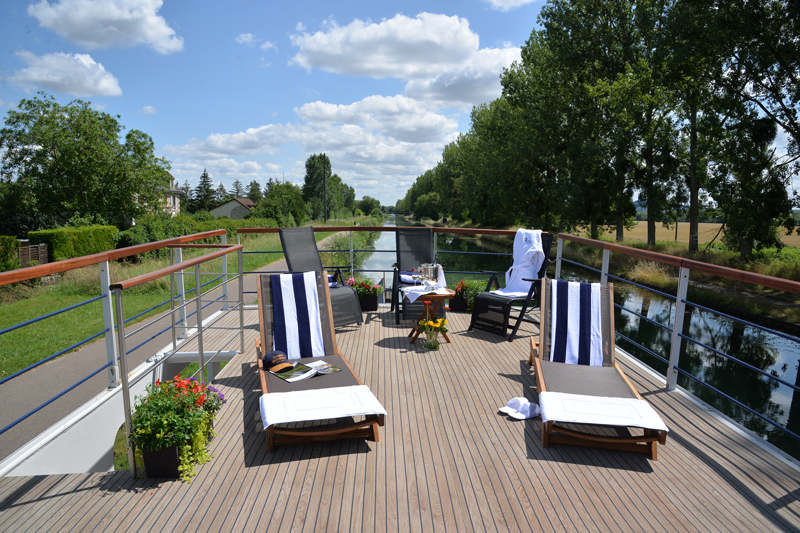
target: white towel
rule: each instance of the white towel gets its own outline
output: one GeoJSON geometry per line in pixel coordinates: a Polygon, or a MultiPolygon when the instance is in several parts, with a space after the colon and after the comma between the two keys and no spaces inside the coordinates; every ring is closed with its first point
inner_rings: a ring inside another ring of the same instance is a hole
{"type": "Polygon", "coordinates": [[[319,305],[315,271],[304,273],[271,275],[271,284],[273,299],[273,349],[283,351],[290,360],[305,357],[317,357],[325,355],[319,310],[319,305]]]}
{"type": "Polygon", "coordinates": [[[544,252],[541,240],[541,230],[535,230],[519,229],[515,236],[512,267],[506,272],[505,279],[506,284],[504,289],[495,291],[496,294],[517,298],[527,296],[531,285],[530,281],[522,281],[526,279],[536,279],[544,259],[544,252]]]}
{"type": "Polygon", "coordinates": [[[551,284],[551,333],[550,360],[570,364],[581,364],[593,366],[603,366],[600,306],[600,283],[593,284],[553,280],[551,284]]]}
{"type": "Polygon", "coordinates": [[[592,424],[614,426],[629,426],[664,431],[669,431],[663,421],[650,404],[643,400],[627,398],[620,398],[588,396],[545,391],[539,394],[539,402],[543,422],[553,421],[565,423],[592,424]]]}
{"type": "Polygon", "coordinates": [[[376,414],[387,414],[383,407],[367,386],[363,385],[278,393],[263,394],[260,399],[260,408],[264,429],[274,424],[321,420],[329,420],[343,417],[376,414]]]}

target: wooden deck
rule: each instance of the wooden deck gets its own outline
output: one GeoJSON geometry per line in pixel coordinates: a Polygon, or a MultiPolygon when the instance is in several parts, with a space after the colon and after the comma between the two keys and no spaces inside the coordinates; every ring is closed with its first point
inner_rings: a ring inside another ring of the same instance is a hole
{"type": "Polygon", "coordinates": [[[268,455],[258,413],[259,386],[254,368],[253,327],[247,328],[247,352],[224,368],[216,383],[228,400],[211,449],[216,458],[200,468],[192,484],[151,479],[131,480],[127,472],[10,478],[0,479],[0,531],[14,531],[368,531],[800,531],[800,474],[680,394],[663,392],[659,383],[639,366],[621,361],[630,378],[672,429],[666,446],[660,446],[657,463],[638,455],[563,446],[541,449],[540,419],[517,421],[496,413],[513,396],[537,397],[526,362],[529,330],[511,344],[485,333],[467,333],[468,315],[450,314],[452,343],[431,354],[407,342],[411,321],[396,327],[386,308],[368,315],[365,325],[338,330],[339,346],[388,411],[380,442],[348,441],[280,448],[268,455]]]}

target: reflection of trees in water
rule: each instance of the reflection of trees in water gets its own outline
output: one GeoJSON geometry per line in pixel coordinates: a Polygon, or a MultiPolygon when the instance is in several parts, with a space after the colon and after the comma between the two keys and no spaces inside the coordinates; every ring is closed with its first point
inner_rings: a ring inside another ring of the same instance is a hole
{"type": "MultiPolygon", "coordinates": [[[[513,259],[509,256],[471,255],[467,254],[439,254],[439,261],[447,271],[478,272],[485,270],[491,270],[505,272],[511,265],[513,259]]],[[[513,240],[509,237],[507,247],[499,243],[492,250],[488,250],[485,243],[474,237],[454,234],[437,234],[437,251],[479,252],[511,253],[513,248],[513,240]]]]}
{"type": "MultiPolygon", "coordinates": [[[[778,421],[784,417],[785,411],[771,399],[779,384],[739,364],[689,341],[683,341],[680,368],[769,418],[778,421]]],[[[683,333],[705,344],[763,370],[767,370],[775,365],[779,352],[765,332],[686,306],[683,333]]],[[[770,440],[778,439],[776,432],[782,433],[766,422],[722,397],[707,387],[687,377],[679,375],[680,385],[761,436],[770,436],[770,440]]],[[[618,309],[615,318],[617,331],[668,359],[671,347],[671,332],[618,309]]],[[[617,303],[634,310],[654,321],[671,327],[674,315],[674,304],[645,291],[631,290],[619,290],[615,292],[617,303]]],[[[628,349],[649,365],[664,372],[666,365],[621,339],[621,347],[628,349]]]]}

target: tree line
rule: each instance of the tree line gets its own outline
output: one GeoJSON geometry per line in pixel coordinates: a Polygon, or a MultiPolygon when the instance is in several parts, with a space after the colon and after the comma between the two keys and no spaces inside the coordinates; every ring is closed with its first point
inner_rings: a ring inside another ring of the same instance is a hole
{"type": "Polygon", "coordinates": [[[585,226],[596,239],[604,225],[615,226],[618,240],[636,215],[635,198],[646,205],[649,244],[655,244],[656,223],[670,224],[688,213],[691,251],[698,251],[698,220],[702,209],[723,220],[725,244],[746,256],[754,249],[781,245],[779,229],[792,231],[797,197],[786,192],[800,160],[800,45],[800,3],[780,0],[549,0],[539,13],[540,30],[534,30],[521,51],[521,59],[502,73],[502,97],[472,109],[470,130],[445,147],[439,164],[419,177],[396,208],[435,218],[446,215],[490,227],[520,225],[562,232],[585,226]],[[779,129],[786,133],[788,147],[774,145],[779,129]]]}
{"type": "MultiPolygon", "coordinates": [[[[74,225],[109,224],[126,231],[138,217],[162,212],[166,195],[173,185],[169,160],[155,156],[153,138],[139,130],[132,130],[123,135],[124,128],[116,117],[93,108],[90,102],[75,100],[65,105],[59,104],[51,95],[41,92],[33,98],[21,100],[18,106],[7,113],[4,126],[0,131],[0,234],[25,238],[28,231],[74,225]]],[[[330,160],[323,154],[313,154],[306,162],[306,174],[302,187],[270,178],[263,188],[256,179],[245,189],[239,180],[234,181],[230,193],[221,182],[216,187],[205,169],[196,188],[192,188],[187,179],[183,185],[183,210],[204,217],[204,213],[233,198],[249,198],[256,205],[247,217],[274,220],[278,226],[300,226],[310,220],[351,217],[360,210],[369,215],[380,208],[380,202],[367,196],[356,202],[354,188],[332,172],[330,160]]]]}

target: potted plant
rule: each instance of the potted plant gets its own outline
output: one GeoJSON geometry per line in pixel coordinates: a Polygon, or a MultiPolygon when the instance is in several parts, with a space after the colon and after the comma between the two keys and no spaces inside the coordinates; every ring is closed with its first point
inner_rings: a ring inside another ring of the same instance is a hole
{"type": "Polygon", "coordinates": [[[147,396],[136,397],[134,411],[131,421],[131,442],[142,454],[145,470],[149,477],[159,477],[180,478],[185,481],[191,481],[195,463],[202,464],[208,462],[211,458],[207,451],[207,443],[212,434],[213,419],[225,401],[224,396],[216,389],[194,379],[182,379],[178,375],[172,380],[162,382],[158,380],[146,388],[147,396]]]}
{"type": "Polygon", "coordinates": [[[346,283],[355,289],[358,295],[362,312],[371,311],[377,311],[378,307],[378,298],[384,288],[380,285],[375,283],[371,280],[366,278],[358,278],[360,279],[349,278],[346,283]]]}
{"type": "Polygon", "coordinates": [[[423,347],[429,350],[439,350],[440,346],[438,338],[440,333],[447,333],[447,320],[443,318],[436,319],[431,309],[432,301],[423,301],[425,308],[425,316],[419,322],[419,329],[426,334],[426,341],[423,347]]]}
{"type": "Polygon", "coordinates": [[[463,312],[467,311],[466,293],[468,288],[466,283],[464,280],[460,280],[455,286],[451,288],[455,293],[454,297],[449,300],[449,309],[456,312],[463,312]]]}

